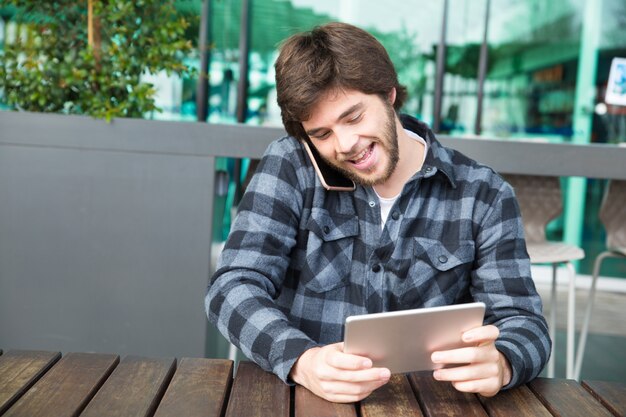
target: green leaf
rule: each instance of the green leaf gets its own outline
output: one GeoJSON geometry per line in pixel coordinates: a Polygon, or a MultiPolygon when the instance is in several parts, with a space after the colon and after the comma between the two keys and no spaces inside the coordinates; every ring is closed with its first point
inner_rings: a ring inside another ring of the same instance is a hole
{"type": "Polygon", "coordinates": [[[4,51],[0,51],[0,85],[8,105],[27,110],[87,114],[109,120],[113,117],[140,117],[146,112],[158,110],[154,104],[155,89],[150,86],[140,84],[140,75],[146,72],[172,71],[189,76],[194,72],[181,61],[191,50],[191,42],[184,39],[185,28],[190,24],[182,17],[178,16],[172,0],[120,0],[95,2],[94,10],[101,22],[101,46],[97,60],[93,48],[87,47],[87,2],[75,2],[68,0],[45,2],[30,0],[15,0],[16,12],[13,18],[25,28],[26,34],[19,42],[4,45],[4,51]]]}

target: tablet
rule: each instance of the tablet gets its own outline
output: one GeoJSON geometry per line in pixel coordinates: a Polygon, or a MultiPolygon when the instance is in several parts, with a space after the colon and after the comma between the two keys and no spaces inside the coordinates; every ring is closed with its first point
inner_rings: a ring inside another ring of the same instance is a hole
{"type": "Polygon", "coordinates": [[[369,357],[375,367],[386,367],[393,373],[401,373],[442,368],[445,365],[432,363],[430,356],[434,351],[451,349],[472,345],[462,342],[461,337],[463,332],[483,325],[485,303],[480,302],[464,304],[360,315],[347,317],[345,325],[344,352],[369,357]]]}

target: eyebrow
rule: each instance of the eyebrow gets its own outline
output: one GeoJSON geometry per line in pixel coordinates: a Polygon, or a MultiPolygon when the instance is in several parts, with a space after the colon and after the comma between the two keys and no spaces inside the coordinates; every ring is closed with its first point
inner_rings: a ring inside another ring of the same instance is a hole
{"type": "MultiPolygon", "coordinates": [[[[364,107],[363,103],[359,102],[351,106],[343,112],[337,117],[337,121],[339,121],[344,118],[358,110],[364,107]]],[[[305,132],[308,136],[314,136],[320,132],[326,129],[327,128],[321,127],[320,128],[316,128],[309,130],[305,132]]]]}

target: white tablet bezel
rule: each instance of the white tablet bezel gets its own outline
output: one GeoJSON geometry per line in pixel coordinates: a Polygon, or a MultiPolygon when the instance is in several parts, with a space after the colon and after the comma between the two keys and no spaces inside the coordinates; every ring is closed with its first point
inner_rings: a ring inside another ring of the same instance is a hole
{"type": "Polygon", "coordinates": [[[348,317],[345,324],[344,352],[365,356],[372,359],[374,366],[388,368],[393,373],[401,373],[442,368],[443,365],[433,363],[430,358],[434,351],[452,349],[469,345],[460,340],[462,333],[466,331],[483,325],[485,304],[481,302],[463,304],[352,316],[348,317]]]}

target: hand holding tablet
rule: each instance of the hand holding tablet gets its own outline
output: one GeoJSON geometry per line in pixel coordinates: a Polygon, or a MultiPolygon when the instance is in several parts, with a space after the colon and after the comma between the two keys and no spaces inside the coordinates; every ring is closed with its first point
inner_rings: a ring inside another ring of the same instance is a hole
{"type": "Polygon", "coordinates": [[[465,304],[353,316],[346,318],[344,345],[344,352],[364,356],[371,359],[374,367],[388,368],[392,373],[399,373],[439,369],[445,365],[431,362],[431,354],[436,351],[442,351],[467,346],[460,338],[464,332],[483,325],[485,307],[484,303],[469,303],[465,304]]]}

